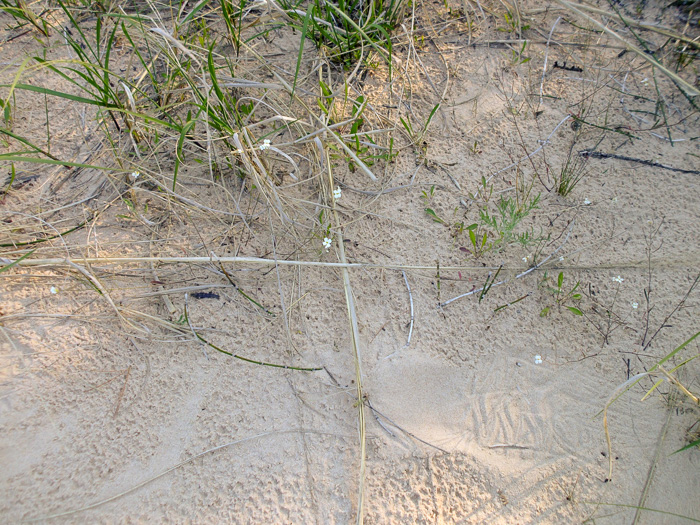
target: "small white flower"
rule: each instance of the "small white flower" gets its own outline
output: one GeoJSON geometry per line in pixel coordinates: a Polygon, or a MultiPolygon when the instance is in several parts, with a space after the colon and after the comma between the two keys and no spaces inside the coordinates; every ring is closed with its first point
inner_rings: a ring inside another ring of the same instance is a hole
{"type": "Polygon", "coordinates": [[[136,181],[140,176],[140,175],[139,171],[133,171],[129,176],[130,180],[132,183],[136,181]]]}
{"type": "Polygon", "coordinates": [[[342,192],[341,188],[335,188],[333,191],[333,196],[334,200],[338,200],[341,198],[342,192]]]}
{"type": "Polygon", "coordinates": [[[616,196],[612,198],[612,203],[617,203],[618,201],[618,197],[616,196]]]}
{"type": "Polygon", "coordinates": [[[328,251],[330,248],[332,244],[332,239],[327,237],[325,237],[323,241],[323,246],[326,251],[328,251]]]}
{"type": "Polygon", "coordinates": [[[625,279],[620,276],[619,275],[617,276],[612,278],[612,280],[613,282],[622,283],[624,280],[625,279]]]}
{"type": "Polygon", "coordinates": [[[534,360],[535,364],[542,364],[542,359],[541,355],[537,354],[539,355],[535,355],[534,360]]]}
{"type": "Polygon", "coordinates": [[[525,264],[529,263],[528,262],[528,257],[526,256],[527,257],[523,257],[522,259],[525,264]]]}
{"type": "Polygon", "coordinates": [[[632,302],[631,305],[633,309],[637,309],[638,307],[638,303],[636,302],[632,302]]]}
{"type": "Polygon", "coordinates": [[[584,205],[589,205],[593,203],[587,198],[585,198],[584,203],[584,205]]]}
{"type": "Polygon", "coordinates": [[[59,290],[57,287],[53,286],[51,286],[50,289],[50,293],[53,294],[58,294],[59,290]]]}
{"type": "Polygon", "coordinates": [[[559,259],[560,262],[564,262],[564,258],[565,260],[564,256],[560,256],[559,259]]]}
{"type": "Polygon", "coordinates": [[[262,151],[269,149],[271,145],[271,143],[269,139],[265,139],[259,149],[262,151]]]}
{"type": "Polygon", "coordinates": [[[648,78],[645,78],[641,80],[641,82],[643,85],[647,85],[648,83],[648,78]]]}

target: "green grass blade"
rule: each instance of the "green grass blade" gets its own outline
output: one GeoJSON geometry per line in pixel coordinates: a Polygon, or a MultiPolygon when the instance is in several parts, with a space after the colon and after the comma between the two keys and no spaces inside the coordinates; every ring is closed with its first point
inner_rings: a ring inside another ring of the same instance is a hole
{"type": "Polygon", "coordinates": [[[0,273],[1,273],[7,270],[21,262],[23,260],[31,256],[36,250],[36,247],[35,249],[19,258],[16,260],[8,264],[1,267],[0,268],[0,273]]]}
{"type": "Polygon", "coordinates": [[[201,0],[183,20],[178,24],[181,26],[186,24],[193,19],[196,14],[210,3],[211,0],[201,0]]]}
{"type": "MultiPolygon", "coordinates": [[[[90,99],[79,96],[42,87],[25,84],[16,84],[14,88],[58,97],[81,103],[112,109],[119,109],[116,105],[108,104],[98,100],[90,99]]],[[[0,87],[12,87],[8,85],[3,85],[0,87]]]]}
{"type": "Polygon", "coordinates": [[[101,166],[57,160],[23,156],[16,153],[8,153],[0,154],[0,161],[17,162],[27,162],[39,164],[44,164],[59,165],[69,167],[91,168],[94,169],[112,171],[119,171],[119,168],[110,168],[101,166]]]}
{"type": "Polygon", "coordinates": [[[26,139],[6,129],[0,128],[0,133],[11,137],[25,145],[46,156],[54,160],[59,161],[59,159],[35,145],[26,139]]]}
{"type": "Polygon", "coordinates": [[[698,439],[679,449],[672,453],[671,455],[690,449],[694,447],[700,446],[700,439],[698,439]]]}
{"type": "Polygon", "coordinates": [[[302,59],[303,51],[309,24],[311,17],[313,7],[311,6],[307,11],[303,24],[302,28],[300,44],[299,52],[298,54],[293,84],[291,94],[291,98],[293,99],[297,83],[302,59]]]}

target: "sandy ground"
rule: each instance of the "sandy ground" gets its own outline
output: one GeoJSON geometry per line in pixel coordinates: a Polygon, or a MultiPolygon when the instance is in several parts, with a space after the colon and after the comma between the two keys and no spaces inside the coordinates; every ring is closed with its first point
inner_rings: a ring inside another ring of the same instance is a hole
{"type": "MultiPolygon", "coordinates": [[[[442,3],[419,5],[415,28],[426,39],[394,48],[399,78],[411,78],[413,122],[422,122],[445,94],[421,148],[404,147],[393,164],[377,164],[378,183],[340,163],[335,171],[347,260],[374,264],[349,270],[359,328],[366,425],[365,523],[683,523],[700,519],[700,453],[696,449],[673,455],[698,419],[698,409],[665,382],[653,396],[639,401],[653,383],[648,377],[612,405],[608,415],[614,470],[608,481],[608,453],[601,412],[619,384],[647,369],[699,330],[697,291],[672,315],[700,271],[700,177],[700,160],[698,115],[666,79],[657,75],[675,143],[668,140],[666,128],[652,129],[656,94],[648,64],[599,35],[588,36],[561,20],[548,47],[547,35],[560,13],[537,11],[531,17],[527,63],[514,64],[510,48],[485,42],[517,37],[497,30],[504,23],[489,15],[472,34],[473,47],[460,20],[437,33],[430,28],[450,19],[442,3]],[[460,250],[469,240],[425,215],[422,192],[436,186],[430,207],[448,222],[478,222],[478,203],[469,198],[491,175],[497,193],[514,194],[519,180],[533,180],[542,200],[523,224],[551,235],[540,251],[515,245],[476,259],[460,250]],[[663,164],[677,170],[616,158],[589,158],[584,178],[565,199],[552,191],[553,176],[565,162],[575,136],[574,153],[588,149],[663,164]],[[541,284],[546,272],[550,279],[563,270],[566,288],[579,282],[581,317],[559,306],[541,284]],[[438,304],[482,286],[491,268],[503,264],[503,284],[438,308],[438,304]],[[583,112],[591,123],[632,133],[636,138],[575,123],[568,115],[583,112]],[[520,278],[515,277],[554,252],[546,265],[520,278]],[[517,168],[499,171],[545,145],[517,168]],[[405,185],[409,187],[377,195],[362,194],[405,185]]],[[[122,320],[82,273],[64,265],[16,269],[0,275],[1,335],[0,408],[0,521],[7,523],[350,523],[358,513],[360,449],[354,360],[341,270],[332,267],[231,265],[228,271],[240,288],[270,312],[264,312],[236,291],[215,264],[84,264],[123,315],[122,320]],[[255,365],[226,356],[196,341],[184,319],[185,293],[189,323],[217,347],[257,361],[319,369],[311,372],[255,365]],[[171,331],[153,320],[179,321],[186,333],[171,331]]],[[[4,221],[17,226],[2,243],[32,239],[32,232],[68,229],[104,209],[88,226],[40,247],[33,257],[204,256],[211,254],[338,262],[338,244],[325,253],[318,237],[300,233],[264,211],[247,231],[233,220],[170,201],[143,187],[129,190],[124,179],[85,169],[68,175],[62,167],[28,167],[0,207],[4,221]],[[120,193],[149,208],[136,218],[117,197],[120,193]]],[[[73,101],[49,100],[53,154],[79,162],[108,163],[94,119],[73,101]]],[[[17,93],[13,131],[45,144],[46,117],[41,96],[17,93]]],[[[232,205],[201,168],[192,163],[179,176],[188,197],[220,211],[232,205]]],[[[287,190],[291,210],[299,221],[317,216],[318,182],[287,190]]],[[[271,59],[289,67],[288,51],[298,49],[298,36],[275,31],[264,47],[271,59]]],[[[369,73],[360,87],[377,108],[391,100],[385,70],[369,73]]],[[[29,33],[0,46],[4,67],[41,48],[29,33]]],[[[645,20],[683,29],[680,11],[645,7],[645,20]]],[[[700,390],[697,360],[683,368],[681,378],[690,391],[700,390]]],[[[694,341],[673,362],[699,354],[694,341]]],[[[31,82],[56,82],[47,74],[36,74],[31,82]]],[[[237,193],[241,185],[233,176],[226,184],[237,193]]],[[[2,41],[18,33],[7,28],[2,41]]]]}

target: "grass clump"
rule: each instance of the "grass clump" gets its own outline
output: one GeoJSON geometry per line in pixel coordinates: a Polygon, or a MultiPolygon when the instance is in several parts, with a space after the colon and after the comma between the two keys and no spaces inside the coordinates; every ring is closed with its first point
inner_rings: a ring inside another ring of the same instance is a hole
{"type": "Polygon", "coordinates": [[[334,62],[346,68],[350,68],[363,57],[365,47],[371,47],[390,63],[392,46],[390,34],[403,17],[405,5],[403,0],[372,0],[368,2],[361,0],[341,0],[336,3],[316,0],[309,4],[306,10],[301,9],[301,2],[282,0],[281,4],[289,16],[300,25],[303,39],[308,37],[334,62]]]}

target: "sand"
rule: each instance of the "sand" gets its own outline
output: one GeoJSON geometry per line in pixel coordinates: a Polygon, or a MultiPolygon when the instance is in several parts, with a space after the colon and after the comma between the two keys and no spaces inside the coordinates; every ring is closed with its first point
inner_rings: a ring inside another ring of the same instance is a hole
{"type": "MultiPolygon", "coordinates": [[[[357,317],[366,431],[366,465],[362,513],[365,523],[561,524],[680,523],[700,520],[700,450],[675,453],[697,429],[699,408],[666,382],[642,402],[655,380],[645,377],[611,406],[608,413],[613,472],[611,480],[602,411],[618,386],[651,367],[699,330],[697,289],[686,295],[700,271],[700,150],[698,114],[664,76],[656,74],[671,128],[653,128],[656,93],[649,66],[632,52],[621,55],[613,39],[581,31],[563,19],[548,36],[560,12],[527,2],[521,7],[530,21],[525,63],[497,40],[515,40],[501,19],[469,9],[477,23],[470,38],[459,6],[423,2],[416,11],[414,46],[395,45],[396,91],[411,92],[405,107],[418,130],[438,102],[443,103],[416,148],[397,130],[398,157],[374,166],[378,181],[338,160],[333,177],[343,196],[337,201],[347,262],[368,264],[347,270],[357,317]],[[527,180],[541,200],[519,227],[550,238],[527,249],[515,243],[475,258],[466,232],[457,233],[451,224],[479,222],[481,177],[495,184],[489,210],[499,196],[515,195],[527,180]],[[568,153],[594,149],[613,157],[587,159],[585,176],[566,198],[551,189],[568,153]],[[577,283],[582,299],[559,304],[550,290],[561,271],[566,292],[577,283]],[[503,265],[494,288],[437,306],[481,286],[503,265]],[[571,114],[618,132],[576,123],[571,114]],[[432,221],[427,206],[450,225],[432,221]]],[[[301,261],[339,262],[338,236],[325,252],[317,221],[320,185],[312,162],[302,163],[296,187],[278,158],[285,209],[299,225],[291,227],[254,194],[244,196],[250,229],[233,218],[187,205],[154,188],[128,182],[129,167],[112,176],[98,170],[17,164],[22,171],[2,203],[3,243],[23,241],[88,222],[84,228],[37,246],[32,258],[72,258],[81,269],[64,264],[18,267],[0,274],[0,465],[0,515],[3,523],[350,523],[358,517],[361,455],[355,362],[342,271],[339,267],[227,263],[228,276],[263,309],[235,290],[210,254],[301,261]],[[84,257],[204,257],[189,264],[85,262],[84,257]],[[219,348],[255,361],[317,370],[307,371],[261,366],[220,353],[193,337],[192,329],[219,348]],[[137,204],[134,214],[119,196],[137,204]]],[[[99,165],[113,162],[91,108],[50,96],[51,152],[59,158],[99,165]]],[[[179,174],[180,194],[212,209],[234,211],[230,195],[242,195],[240,181],[230,172],[224,181],[212,181],[206,168],[190,160],[179,174]]],[[[44,97],[17,90],[12,131],[46,146],[44,97]]],[[[4,79],[16,74],[22,58],[42,49],[32,34],[9,28],[0,33],[4,79]]],[[[367,123],[377,128],[390,125],[377,117],[391,101],[386,67],[377,67],[356,84],[374,107],[367,123]]],[[[299,46],[298,34],[276,29],[257,49],[288,71],[299,46]]],[[[646,4],[643,20],[683,30],[682,10],[646,4]]],[[[700,385],[697,359],[679,371],[683,385],[697,394],[700,385]]],[[[73,89],[46,71],[33,74],[30,82],[56,89],[73,89]]],[[[58,33],[51,35],[49,53],[55,59],[69,56],[58,33]]],[[[668,370],[699,352],[695,340],[668,363],[668,370]]],[[[162,153],[163,181],[171,180],[172,153],[162,153]]],[[[8,246],[0,256],[13,260],[24,253],[8,246]]],[[[660,45],[665,38],[645,31],[645,37],[660,45]]],[[[0,154],[19,149],[9,143],[0,145],[0,154]]]]}

